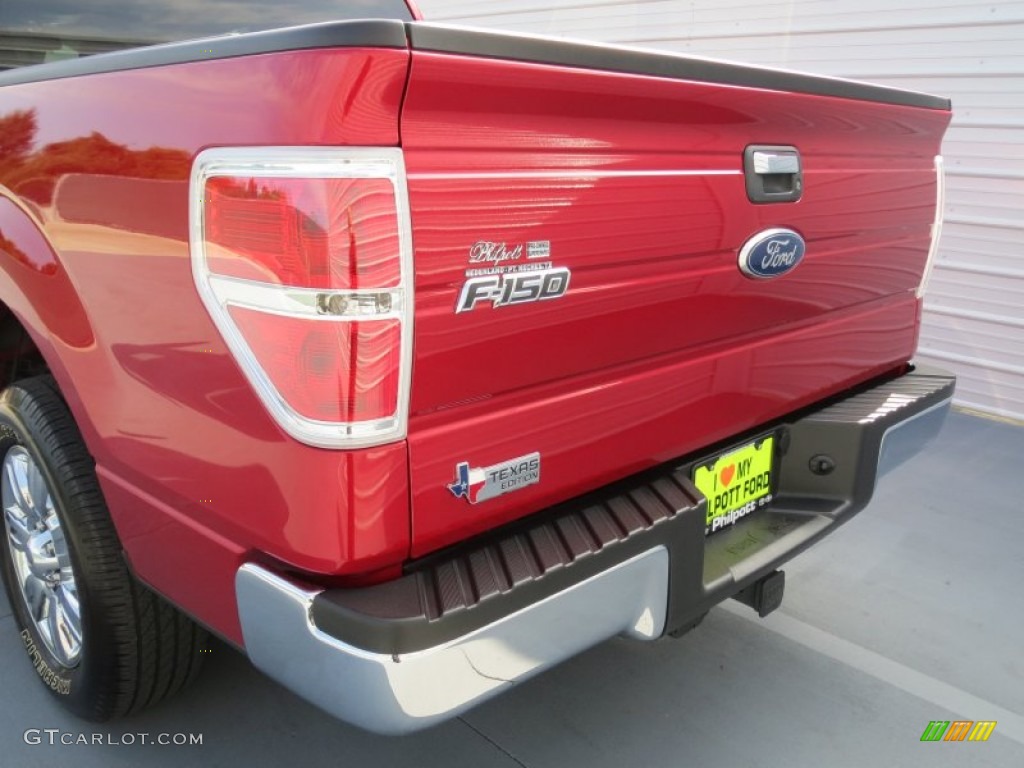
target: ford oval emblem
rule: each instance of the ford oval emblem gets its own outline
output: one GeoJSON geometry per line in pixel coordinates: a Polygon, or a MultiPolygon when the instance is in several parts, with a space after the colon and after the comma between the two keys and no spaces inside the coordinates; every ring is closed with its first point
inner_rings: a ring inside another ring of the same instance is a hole
{"type": "Polygon", "coordinates": [[[801,261],[805,252],[805,242],[799,233],[789,229],[776,228],[763,231],[750,238],[742,247],[739,253],[739,267],[744,274],[751,278],[766,279],[778,277],[794,269],[801,261]]]}

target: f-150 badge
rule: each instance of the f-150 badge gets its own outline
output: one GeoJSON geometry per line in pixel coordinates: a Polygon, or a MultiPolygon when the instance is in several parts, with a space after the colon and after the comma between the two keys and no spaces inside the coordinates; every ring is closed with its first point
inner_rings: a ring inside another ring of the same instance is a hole
{"type": "Polygon", "coordinates": [[[550,260],[551,246],[549,241],[531,241],[525,245],[486,241],[479,241],[470,246],[469,262],[472,266],[465,273],[467,279],[462,286],[456,306],[456,314],[472,310],[484,302],[489,302],[493,308],[560,298],[568,290],[571,274],[567,267],[554,267],[550,260]]]}
{"type": "Polygon", "coordinates": [[[458,463],[455,470],[455,481],[446,487],[457,498],[465,497],[472,505],[540,482],[540,455],[538,451],[497,464],[485,467],[471,467],[467,461],[458,463]]]}

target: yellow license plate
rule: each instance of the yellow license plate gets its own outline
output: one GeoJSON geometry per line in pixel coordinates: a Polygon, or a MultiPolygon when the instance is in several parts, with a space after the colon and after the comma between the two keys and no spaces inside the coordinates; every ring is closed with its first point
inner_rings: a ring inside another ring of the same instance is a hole
{"type": "Polygon", "coordinates": [[[774,437],[767,436],[698,466],[694,470],[693,480],[698,489],[707,497],[706,534],[715,532],[732,525],[745,516],[767,505],[772,499],[772,484],[774,437]]]}

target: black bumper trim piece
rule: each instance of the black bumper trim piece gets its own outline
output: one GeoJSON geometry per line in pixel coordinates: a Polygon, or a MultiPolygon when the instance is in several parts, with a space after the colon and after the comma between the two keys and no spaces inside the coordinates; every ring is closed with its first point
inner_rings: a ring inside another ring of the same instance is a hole
{"type": "Polygon", "coordinates": [[[313,618],[319,629],[358,648],[383,653],[401,654],[439,645],[526,607],[676,537],[667,532],[685,518],[689,527],[698,522],[703,536],[705,500],[683,473],[676,472],[617,494],[542,516],[526,528],[418,565],[417,569],[400,579],[368,588],[324,591],[313,600],[313,618]]]}
{"type": "Polygon", "coordinates": [[[437,646],[470,633],[659,545],[669,551],[669,601],[666,633],[690,625],[709,608],[756,582],[862,509],[871,498],[879,471],[879,459],[890,432],[930,413],[931,431],[917,436],[923,440],[937,430],[953,392],[956,379],[942,372],[919,369],[894,379],[864,388],[852,395],[778,425],[780,452],[778,493],[771,506],[710,537],[704,536],[706,501],[690,480],[693,467],[706,456],[698,456],[653,476],[647,474],[545,512],[491,538],[468,543],[413,564],[408,574],[396,580],[367,588],[326,590],[312,600],[312,617],[319,630],[352,646],[376,653],[405,654],[437,646]],[[835,469],[824,476],[812,470],[812,457],[830,455],[835,469]]]}

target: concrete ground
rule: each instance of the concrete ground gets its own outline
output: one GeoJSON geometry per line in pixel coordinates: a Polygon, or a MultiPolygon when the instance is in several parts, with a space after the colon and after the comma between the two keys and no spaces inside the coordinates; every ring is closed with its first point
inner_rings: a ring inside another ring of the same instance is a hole
{"type": "Polygon", "coordinates": [[[588,768],[625,766],[857,766],[1024,766],[1024,556],[1024,428],[954,412],[937,443],[884,480],[871,507],[843,529],[788,565],[784,606],[765,621],[733,601],[713,611],[701,627],[683,639],[646,644],[617,640],[605,643],[451,723],[408,738],[370,736],[332,720],[254,671],[239,653],[218,643],[198,684],[161,708],[111,726],[96,726],[65,716],[38,682],[25,658],[7,602],[0,602],[0,766],[74,765],[78,768],[146,765],[265,766],[289,765],[588,768]],[[74,745],[26,744],[25,730],[49,728],[75,734],[109,734],[113,742],[141,732],[202,734],[202,746],[74,745]],[[993,737],[986,743],[920,743],[929,720],[997,720],[993,737]]]}

